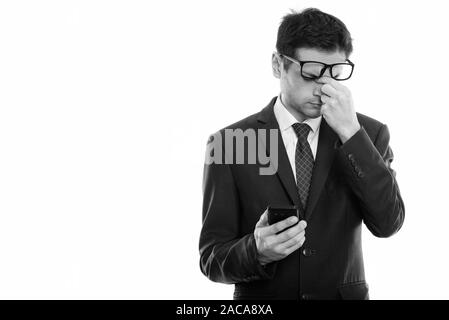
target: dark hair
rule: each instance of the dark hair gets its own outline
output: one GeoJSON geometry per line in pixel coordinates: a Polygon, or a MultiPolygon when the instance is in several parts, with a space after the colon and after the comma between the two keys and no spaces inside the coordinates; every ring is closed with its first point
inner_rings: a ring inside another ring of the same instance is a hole
{"type": "MultiPolygon", "coordinates": [[[[278,30],[276,46],[278,53],[294,57],[296,49],[301,48],[313,48],[325,51],[344,51],[347,58],[353,51],[351,35],[343,22],[337,18],[329,14],[323,12],[315,8],[309,8],[299,12],[293,12],[284,16],[278,30]]],[[[284,63],[286,70],[291,62],[285,59],[284,63]]]]}

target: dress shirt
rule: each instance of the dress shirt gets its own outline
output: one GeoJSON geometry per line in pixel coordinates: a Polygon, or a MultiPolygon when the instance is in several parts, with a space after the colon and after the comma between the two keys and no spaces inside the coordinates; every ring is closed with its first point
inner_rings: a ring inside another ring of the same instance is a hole
{"type": "MultiPolygon", "coordinates": [[[[296,182],[296,174],[295,159],[296,145],[298,138],[292,126],[292,124],[299,122],[286,108],[283,104],[279,95],[274,106],[274,113],[280,129],[282,138],[293,173],[296,182]]],[[[319,132],[322,116],[312,119],[307,119],[302,122],[307,124],[311,127],[307,140],[310,146],[314,159],[316,159],[317,147],[318,146],[319,132]]]]}

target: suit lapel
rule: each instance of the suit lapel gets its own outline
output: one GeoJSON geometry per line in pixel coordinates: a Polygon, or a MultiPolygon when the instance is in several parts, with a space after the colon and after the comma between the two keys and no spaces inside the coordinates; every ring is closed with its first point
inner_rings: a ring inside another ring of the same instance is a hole
{"type": "MultiPolygon", "coordinates": [[[[278,147],[277,149],[278,165],[276,173],[282,184],[292,203],[300,209],[300,215],[304,218],[304,213],[300,202],[299,195],[297,190],[292,168],[291,167],[283,141],[279,126],[275,117],[273,109],[276,99],[276,97],[259,113],[258,120],[262,129],[277,129],[278,147]]],[[[266,147],[266,154],[270,156],[269,139],[266,147]]],[[[267,137],[269,136],[267,132],[267,137]]]]}
{"type": "MultiPolygon", "coordinates": [[[[309,192],[309,196],[305,212],[301,205],[300,200],[292,170],[283,141],[279,126],[275,117],[273,109],[276,99],[276,97],[259,113],[258,120],[262,129],[277,129],[278,143],[278,166],[276,174],[280,180],[292,203],[300,208],[301,217],[309,220],[316,205],[322,191],[335,155],[335,146],[338,140],[338,137],[326,122],[324,118],[321,120],[318,147],[309,192]]],[[[269,155],[270,150],[269,143],[265,146],[267,155],[269,155]]],[[[267,137],[269,136],[267,131],[267,137]]]]}
{"type": "Polygon", "coordinates": [[[306,208],[305,217],[309,221],[312,214],[323,188],[335,155],[335,145],[338,141],[338,137],[323,118],[320,127],[319,139],[315,163],[313,170],[312,179],[309,191],[309,195],[306,208]]]}

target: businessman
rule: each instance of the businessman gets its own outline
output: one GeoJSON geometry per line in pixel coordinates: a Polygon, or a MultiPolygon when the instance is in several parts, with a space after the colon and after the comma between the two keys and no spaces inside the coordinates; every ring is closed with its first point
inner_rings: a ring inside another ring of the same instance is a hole
{"type": "Polygon", "coordinates": [[[393,154],[389,144],[389,130],[385,124],[356,112],[350,91],[343,81],[350,78],[354,70],[354,63],[348,60],[353,49],[351,36],[344,23],[337,18],[319,10],[312,8],[286,15],[282,20],[278,30],[276,49],[272,56],[272,72],[280,83],[280,92],[261,111],[215,133],[208,141],[208,160],[204,166],[202,228],[199,241],[201,271],[212,281],[231,284],[235,284],[234,299],[369,299],[368,285],[365,278],[361,240],[362,222],[375,237],[389,237],[400,229],[404,220],[404,206],[392,166],[393,154]],[[297,206],[299,214],[273,224],[268,223],[267,210],[268,206],[297,206]],[[244,162],[240,157],[242,144],[229,147],[229,132],[244,132],[247,143],[243,144],[244,162]],[[271,158],[271,163],[250,157],[254,142],[256,136],[257,155],[263,150],[271,158]],[[275,169],[270,173],[262,172],[262,167],[275,169]]]}

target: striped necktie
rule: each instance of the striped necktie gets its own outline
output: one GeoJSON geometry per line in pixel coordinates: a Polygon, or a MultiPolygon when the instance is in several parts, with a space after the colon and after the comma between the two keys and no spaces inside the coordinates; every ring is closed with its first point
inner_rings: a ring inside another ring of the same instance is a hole
{"type": "Polygon", "coordinates": [[[305,211],[307,202],[314,164],[314,160],[312,152],[309,144],[307,140],[308,134],[311,129],[308,124],[300,123],[294,123],[292,126],[298,138],[296,146],[295,157],[296,174],[297,188],[300,198],[302,204],[305,211]]]}

